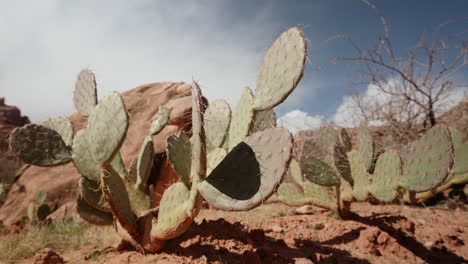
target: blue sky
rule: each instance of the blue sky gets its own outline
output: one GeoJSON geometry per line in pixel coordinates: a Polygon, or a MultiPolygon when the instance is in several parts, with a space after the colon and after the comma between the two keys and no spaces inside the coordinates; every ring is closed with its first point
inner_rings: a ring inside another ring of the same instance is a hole
{"type": "MultiPolygon", "coordinates": [[[[88,67],[95,71],[101,97],[114,89],[121,92],[149,82],[198,80],[209,99],[223,98],[235,105],[245,85],[254,87],[259,64],[264,53],[274,39],[286,28],[300,24],[304,26],[305,36],[310,40],[309,57],[312,65],[307,65],[303,80],[295,91],[277,110],[279,117],[293,110],[301,110],[311,116],[320,115],[327,119],[332,117],[346,95],[353,89],[364,91],[368,87],[354,87],[350,84],[355,76],[343,63],[328,66],[319,72],[312,70],[319,65],[340,56],[356,55],[350,44],[342,39],[323,44],[329,37],[345,34],[351,36],[361,47],[369,47],[382,32],[382,27],[372,10],[358,0],[319,0],[273,1],[247,0],[217,1],[213,0],[157,1],[64,1],[54,0],[32,1],[17,0],[4,3],[0,12],[0,32],[3,42],[0,46],[0,96],[5,96],[8,104],[16,105],[35,122],[59,115],[73,114],[72,93],[74,81],[81,68],[88,67]]],[[[413,46],[422,32],[431,30],[446,20],[467,16],[468,1],[464,0],[401,0],[383,1],[374,1],[391,26],[391,35],[395,49],[403,51],[413,46]]],[[[454,32],[468,29],[468,23],[464,22],[451,27],[454,32]]]]}

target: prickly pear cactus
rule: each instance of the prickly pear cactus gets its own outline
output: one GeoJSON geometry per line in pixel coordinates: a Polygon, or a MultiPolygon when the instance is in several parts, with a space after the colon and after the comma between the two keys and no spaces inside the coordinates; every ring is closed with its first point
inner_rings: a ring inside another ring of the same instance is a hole
{"type": "Polygon", "coordinates": [[[352,147],[352,141],[351,137],[345,128],[340,128],[338,135],[340,144],[343,146],[345,151],[347,152],[351,151],[352,147]]]}
{"type": "Polygon", "coordinates": [[[97,104],[97,91],[95,77],[93,73],[90,70],[86,69],[80,72],[77,78],[76,84],[74,92],[74,100],[75,108],[84,116],[89,116],[93,112],[94,108],[97,104]]]}
{"type": "Polygon", "coordinates": [[[207,147],[209,151],[216,148],[221,147],[226,137],[227,133],[231,120],[231,110],[229,105],[226,101],[222,100],[216,100],[210,103],[205,112],[204,117],[204,121],[206,137],[206,141],[207,147]]]}
{"type": "Polygon", "coordinates": [[[354,182],[353,189],[353,196],[359,201],[363,201],[367,200],[369,192],[368,191],[368,187],[370,183],[370,178],[365,165],[361,157],[361,153],[356,150],[353,150],[347,153],[350,164],[351,172],[352,177],[354,182]]]}
{"type": "Polygon", "coordinates": [[[58,117],[58,118],[49,119],[41,123],[42,126],[55,130],[62,138],[65,144],[69,147],[71,147],[73,142],[73,127],[71,122],[66,118],[62,117],[58,117]]]}
{"type": "Polygon", "coordinates": [[[188,186],[190,186],[191,178],[190,180],[191,157],[191,145],[189,136],[185,132],[181,132],[177,135],[172,135],[168,137],[167,142],[167,147],[166,151],[171,165],[183,183],[184,182],[188,186]]]}
{"type": "Polygon", "coordinates": [[[151,126],[150,129],[150,135],[155,135],[159,133],[166,125],[169,119],[170,112],[169,109],[163,106],[160,106],[155,116],[151,126]]]}
{"type": "Polygon", "coordinates": [[[253,96],[252,92],[250,88],[246,87],[243,94],[240,99],[232,116],[231,123],[229,127],[228,140],[228,147],[229,151],[242,141],[249,133],[251,129],[253,123],[253,119],[254,113],[252,106],[253,100],[253,96]]]}
{"type": "Polygon", "coordinates": [[[146,189],[146,183],[151,172],[152,166],[153,168],[154,151],[152,138],[148,135],[144,140],[139,152],[137,159],[137,164],[136,171],[137,175],[136,179],[136,187],[142,190],[146,189]]]}
{"type": "Polygon", "coordinates": [[[79,183],[79,192],[81,199],[85,201],[88,205],[100,211],[107,212],[111,213],[111,209],[100,187],[98,182],[90,180],[85,177],[81,177],[79,183]]]}
{"type": "Polygon", "coordinates": [[[221,148],[216,148],[209,152],[207,158],[207,174],[209,175],[220,163],[226,156],[227,155],[227,151],[225,149],[221,148]]]}
{"type": "Polygon", "coordinates": [[[402,169],[402,164],[400,156],[398,151],[391,149],[380,155],[376,163],[375,169],[372,177],[372,181],[369,187],[369,192],[377,199],[382,202],[390,202],[396,199],[398,195],[399,182],[401,177],[402,169]]]}
{"type": "Polygon", "coordinates": [[[306,56],[306,42],[302,32],[299,28],[293,27],[280,35],[268,50],[263,60],[257,80],[255,95],[255,100],[253,104],[254,111],[261,111],[270,109],[284,101],[288,96],[296,87],[300,80],[304,71],[306,56]]]}
{"type": "Polygon", "coordinates": [[[292,136],[287,129],[281,128],[271,128],[254,134],[248,137],[236,146],[199,186],[198,189],[207,202],[217,208],[224,210],[248,210],[257,206],[268,198],[282,180],[289,165],[292,152],[292,136]]]}
{"type": "Polygon", "coordinates": [[[28,125],[14,129],[10,136],[10,144],[12,151],[26,163],[27,163],[39,166],[54,166],[64,164],[71,161],[70,149],[63,140],[59,133],[52,129],[43,126],[32,124],[28,124],[28,125]]]}
{"type": "Polygon", "coordinates": [[[271,128],[276,127],[277,123],[276,113],[275,115],[274,109],[268,109],[270,110],[259,111],[255,111],[254,116],[254,122],[251,129],[251,133],[259,132],[264,130],[268,128],[271,128]]]}
{"type": "Polygon", "coordinates": [[[113,221],[113,214],[111,213],[102,211],[95,208],[89,205],[82,197],[78,197],[77,202],[77,208],[76,206],[77,211],[81,218],[90,223],[96,225],[104,226],[105,225],[112,225],[113,221]]]}
{"type": "Polygon", "coordinates": [[[366,169],[368,172],[372,172],[375,155],[375,146],[374,142],[373,137],[370,130],[366,127],[362,125],[358,127],[357,132],[357,137],[356,148],[359,152],[362,160],[366,169]]]}
{"type": "Polygon", "coordinates": [[[453,147],[449,131],[447,127],[443,125],[437,125],[432,128],[423,136],[418,140],[410,144],[403,154],[404,162],[402,177],[400,183],[402,187],[410,191],[419,192],[427,191],[440,185],[446,178],[449,174],[453,164],[453,147]]]}

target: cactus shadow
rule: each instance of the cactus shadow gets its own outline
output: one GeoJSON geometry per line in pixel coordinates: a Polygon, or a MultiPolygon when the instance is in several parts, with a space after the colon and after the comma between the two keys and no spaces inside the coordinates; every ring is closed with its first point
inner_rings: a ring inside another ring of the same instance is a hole
{"type": "MultiPolygon", "coordinates": [[[[396,228],[391,225],[399,220],[406,220],[406,218],[402,216],[391,216],[384,214],[374,214],[370,216],[361,216],[355,213],[351,213],[346,220],[351,221],[355,221],[370,226],[376,227],[385,232],[392,237],[402,246],[427,263],[431,264],[442,263],[468,263],[468,260],[465,259],[445,249],[436,249],[438,248],[427,249],[426,247],[405,231],[400,228],[396,228]]],[[[409,232],[414,234],[414,226],[411,226],[409,232]]]]}
{"type": "MultiPolygon", "coordinates": [[[[205,258],[208,264],[217,261],[224,263],[249,263],[246,258],[249,254],[257,255],[261,259],[262,263],[295,263],[297,258],[307,258],[311,260],[315,263],[351,263],[366,264],[371,263],[366,260],[360,259],[353,256],[345,250],[338,249],[325,245],[321,242],[315,242],[307,240],[295,240],[295,247],[289,247],[283,239],[276,239],[265,234],[264,229],[258,229],[250,230],[239,223],[230,223],[223,219],[204,221],[198,225],[193,224],[185,234],[168,242],[162,252],[186,257],[197,258],[205,258]]],[[[340,241],[352,241],[359,237],[360,228],[348,232],[326,242],[326,244],[331,245],[336,244],[340,241]]]]}

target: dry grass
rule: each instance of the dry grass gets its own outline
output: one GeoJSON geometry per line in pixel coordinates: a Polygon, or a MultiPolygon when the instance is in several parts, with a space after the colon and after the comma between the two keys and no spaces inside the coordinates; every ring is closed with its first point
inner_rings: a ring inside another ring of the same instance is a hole
{"type": "Polygon", "coordinates": [[[0,263],[17,263],[34,255],[39,250],[45,248],[50,248],[60,252],[68,250],[75,250],[84,247],[93,247],[91,246],[103,247],[103,245],[115,245],[119,240],[118,236],[111,226],[101,227],[91,225],[80,220],[70,220],[66,221],[55,222],[39,227],[30,227],[27,231],[20,234],[9,234],[4,236],[0,236],[0,263]]]}

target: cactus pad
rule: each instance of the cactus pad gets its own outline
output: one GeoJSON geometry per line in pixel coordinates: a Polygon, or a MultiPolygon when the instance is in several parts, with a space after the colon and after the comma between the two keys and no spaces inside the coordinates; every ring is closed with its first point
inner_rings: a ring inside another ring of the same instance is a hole
{"type": "Polygon", "coordinates": [[[206,137],[206,142],[208,150],[211,150],[220,147],[223,143],[226,137],[229,127],[231,120],[231,110],[229,105],[226,101],[222,100],[216,100],[210,103],[205,112],[204,117],[204,121],[206,137]]]}
{"type": "Polygon", "coordinates": [[[334,168],[326,163],[311,155],[306,155],[300,162],[301,169],[307,179],[314,183],[324,186],[336,186],[340,184],[340,180],[334,168]]]}
{"type": "Polygon", "coordinates": [[[283,182],[279,186],[277,192],[279,200],[283,203],[292,206],[300,206],[306,204],[306,198],[304,194],[302,174],[299,164],[295,159],[291,159],[287,173],[283,182]]]}
{"type": "Polygon", "coordinates": [[[97,103],[97,91],[95,77],[93,73],[89,70],[85,69],[80,72],[77,78],[74,93],[74,101],[75,107],[81,115],[85,116],[89,116],[93,111],[97,103]]]}
{"type": "Polygon", "coordinates": [[[304,71],[306,56],[306,42],[302,32],[299,28],[293,27],[281,34],[274,42],[267,52],[263,60],[257,80],[257,85],[255,93],[255,100],[253,106],[256,111],[260,111],[270,109],[284,101],[297,85],[302,77],[304,71]]]}
{"type": "Polygon", "coordinates": [[[396,150],[388,150],[381,155],[380,155],[376,163],[375,169],[372,178],[372,182],[369,188],[369,192],[377,199],[382,202],[390,202],[397,198],[400,178],[401,178],[402,168],[401,158],[396,150]]]}
{"type": "Polygon", "coordinates": [[[253,125],[251,129],[251,133],[259,132],[264,130],[268,128],[272,128],[277,126],[277,120],[276,115],[273,108],[272,109],[261,111],[255,111],[254,116],[254,121],[253,125]]]}
{"type": "Polygon", "coordinates": [[[427,191],[440,185],[447,177],[453,164],[453,148],[449,130],[443,125],[436,125],[417,141],[411,143],[405,151],[404,160],[403,174],[399,185],[410,191],[419,192],[427,191]]]}
{"type": "Polygon", "coordinates": [[[164,193],[161,199],[157,223],[155,228],[151,229],[151,238],[154,239],[166,240],[174,238],[185,232],[193,221],[193,219],[187,215],[187,207],[189,206],[190,190],[182,183],[175,183],[168,188],[164,193]]]}
{"type": "Polygon", "coordinates": [[[80,197],[90,206],[100,211],[107,212],[111,213],[111,209],[100,187],[98,182],[90,180],[85,177],[81,177],[79,183],[79,187],[80,197]]]}
{"type": "Polygon", "coordinates": [[[129,177],[124,177],[124,181],[126,189],[129,199],[132,210],[138,217],[145,215],[147,211],[151,208],[151,199],[149,195],[147,194],[132,182],[129,177]]]}
{"type": "Polygon", "coordinates": [[[49,119],[41,123],[42,126],[47,127],[54,130],[60,135],[67,146],[71,147],[73,142],[73,127],[71,121],[66,118],[62,117],[58,117],[58,118],[49,119]]]}
{"type": "Polygon", "coordinates": [[[277,186],[282,180],[289,165],[292,149],[292,136],[286,128],[270,128],[247,137],[243,142],[239,143],[199,186],[199,190],[207,202],[217,208],[225,210],[248,210],[259,205],[271,195],[277,186]]]}
{"type": "Polygon", "coordinates": [[[370,182],[369,175],[367,171],[364,163],[362,160],[360,152],[353,150],[347,153],[349,162],[350,163],[351,173],[354,182],[353,187],[353,196],[359,201],[365,201],[368,197],[369,192],[368,189],[370,182]]]}
{"type": "Polygon", "coordinates": [[[88,145],[95,161],[101,164],[105,164],[111,161],[123,142],[128,128],[128,114],[121,96],[117,93],[113,92],[102,100],[95,108],[88,120],[88,127],[86,130],[88,140],[93,143],[88,145]]]}
{"type": "Polygon", "coordinates": [[[341,177],[345,180],[352,184],[353,184],[353,179],[351,174],[351,170],[349,162],[347,155],[346,147],[340,143],[336,143],[333,149],[334,164],[341,177]]]}
{"type": "Polygon", "coordinates": [[[221,148],[218,148],[214,149],[210,152],[209,153],[207,157],[207,175],[209,175],[213,170],[213,169],[217,167],[222,160],[226,157],[227,153],[227,152],[225,149],[221,148]]]}
{"type": "Polygon", "coordinates": [[[334,198],[330,190],[330,187],[322,186],[308,181],[304,181],[304,186],[303,184],[305,198],[308,203],[324,208],[332,209],[334,205],[334,198]]]}
{"type": "Polygon", "coordinates": [[[136,234],[137,230],[136,222],[137,218],[132,210],[131,205],[127,191],[123,180],[120,176],[112,167],[113,166],[109,166],[101,169],[101,179],[106,200],[107,200],[110,206],[114,216],[119,222],[122,226],[126,230],[131,234],[136,234]]]}
{"type": "Polygon", "coordinates": [[[347,152],[351,151],[352,147],[352,141],[351,137],[345,128],[341,128],[338,133],[339,139],[340,144],[343,146],[345,151],[347,152]]]}
{"type": "Polygon", "coordinates": [[[77,200],[77,211],[81,218],[90,223],[96,225],[112,225],[113,221],[113,215],[110,213],[101,211],[94,208],[89,205],[85,200],[80,197],[77,200]]]}
{"type": "Polygon", "coordinates": [[[43,221],[50,215],[51,211],[51,209],[49,205],[47,204],[42,204],[40,205],[39,205],[36,212],[37,218],[39,221],[43,221]]]}
{"type": "Polygon", "coordinates": [[[136,169],[137,175],[136,186],[142,190],[144,190],[146,186],[147,181],[150,174],[153,166],[154,154],[153,142],[151,136],[146,136],[139,152],[137,160],[137,165],[136,169]]]}
{"type": "Polygon", "coordinates": [[[458,174],[464,174],[468,173],[468,141],[456,147],[454,151],[454,164],[452,169],[453,173],[458,174]]]}
{"type": "Polygon", "coordinates": [[[371,172],[373,166],[375,151],[375,146],[374,142],[373,137],[370,130],[366,127],[364,126],[360,126],[357,130],[357,139],[356,148],[359,152],[361,156],[361,158],[367,171],[371,172]]]}
{"type": "Polygon", "coordinates": [[[191,181],[190,177],[191,159],[191,145],[189,136],[184,132],[181,131],[178,135],[172,135],[168,137],[167,142],[167,150],[166,150],[169,162],[182,182],[189,186],[191,181]]]}
{"type": "Polygon", "coordinates": [[[14,129],[10,136],[10,145],[12,150],[25,162],[33,165],[42,166],[54,166],[63,164],[71,161],[71,157],[69,149],[60,135],[54,130],[43,126],[32,124],[28,124],[28,125],[14,129]]]}
{"type": "Polygon", "coordinates": [[[232,116],[231,123],[229,129],[228,138],[228,142],[229,150],[236,146],[239,143],[248,135],[251,129],[253,122],[253,118],[254,112],[252,106],[253,100],[253,96],[252,92],[250,88],[246,87],[236,107],[235,111],[232,116]]]}
{"type": "Polygon", "coordinates": [[[155,135],[159,133],[166,125],[169,119],[170,114],[170,110],[164,106],[160,106],[157,113],[156,113],[151,126],[150,131],[150,135],[155,135]]]}

